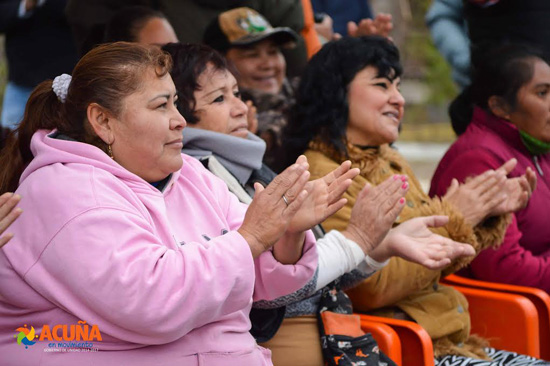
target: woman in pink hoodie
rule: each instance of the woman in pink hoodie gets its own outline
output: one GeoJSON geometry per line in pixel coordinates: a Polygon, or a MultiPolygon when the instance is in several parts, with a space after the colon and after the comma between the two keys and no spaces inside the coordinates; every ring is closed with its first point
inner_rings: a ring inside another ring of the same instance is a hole
{"type": "Polygon", "coordinates": [[[0,253],[0,364],[8,365],[271,365],[270,352],[258,346],[250,334],[249,312],[253,301],[271,300],[298,290],[310,281],[318,264],[312,233],[307,230],[346,203],[340,197],[356,173],[346,164],[312,185],[308,181],[307,163],[302,158],[265,188],[259,187],[251,205],[247,207],[228,192],[226,185],[194,159],[181,154],[183,129],[187,124],[176,108],[177,92],[169,74],[171,58],[157,48],[127,43],[99,46],[82,58],[72,73],[39,84],[29,100],[24,119],[0,157],[0,192],[11,190],[25,198],[20,205],[27,213],[10,227],[15,236],[0,253]]]}

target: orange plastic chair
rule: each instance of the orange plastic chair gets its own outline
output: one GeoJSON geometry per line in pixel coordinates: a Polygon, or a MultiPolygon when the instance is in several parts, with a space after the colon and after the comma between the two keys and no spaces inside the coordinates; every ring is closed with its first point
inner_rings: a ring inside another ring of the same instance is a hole
{"type": "Polygon", "coordinates": [[[483,290],[453,285],[453,287],[462,293],[468,299],[472,325],[471,333],[479,335],[489,340],[490,344],[494,348],[517,352],[539,358],[540,356],[539,324],[537,311],[533,303],[526,297],[514,294],[483,290]]]}
{"type": "Polygon", "coordinates": [[[466,278],[454,274],[448,276],[441,281],[450,285],[458,285],[464,287],[476,288],[520,295],[527,297],[535,306],[537,310],[539,322],[540,357],[545,360],[550,360],[550,296],[544,291],[536,288],[490,282],[466,278]]]}
{"type": "Polygon", "coordinates": [[[362,330],[368,333],[371,333],[373,337],[377,342],[380,349],[399,366],[402,366],[402,353],[401,342],[397,333],[397,332],[387,325],[379,322],[372,321],[362,318],[361,321],[361,326],[362,330]]]}
{"type": "Polygon", "coordinates": [[[410,321],[373,316],[364,314],[358,314],[361,318],[361,323],[368,322],[382,323],[391,327],[398,335],[401,342],[402,366],[434,366],[434,360],[433,345],[430,337],[426,331],[419,325],[410,321]]]}

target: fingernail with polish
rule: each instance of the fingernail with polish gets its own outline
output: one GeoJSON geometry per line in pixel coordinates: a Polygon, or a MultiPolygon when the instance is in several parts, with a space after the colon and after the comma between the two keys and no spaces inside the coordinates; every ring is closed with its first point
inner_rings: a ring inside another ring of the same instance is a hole
{"type": "Polygon", "coordinates": [[[401,197],[403,198],[400,198],[399,202],[400,204],[404,204],[405,202],[405,198],[401,197]]]}
{"type": "Polygon", "coordinates": [[[408,183],[406,182],[402,185],[402,189],[407,189],[408,187],[408,183]]]}

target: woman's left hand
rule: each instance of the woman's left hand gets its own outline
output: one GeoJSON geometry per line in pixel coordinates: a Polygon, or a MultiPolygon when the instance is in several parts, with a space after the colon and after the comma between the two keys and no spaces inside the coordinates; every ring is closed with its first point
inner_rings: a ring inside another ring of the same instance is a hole
{"type": "MultiPolygon", "coordinates": [[[[341,197],[351,184],[353,178],[359,174],[359,168],[350,169],[351,165],[351,161],[345,161],[337,168],[323,177],[315,180],[310,181],[306,184],[305,189],[309,194],[300,209],[293,218],[287,231],[294,233],[302,232],[309,229],[322,222],[327,218],[342,208],[346,204],[347,200],[341,197]]],[[[307,158],[303,155],[298,158],[297,163],[302,163],[307,162],[307,158]]]]}
{"type": "Polygon", "coordinates": [[[439,227],[447,224],[449,220],[447,216],[431,216],[427,217],[419,217],[411,219],[390,230],[388,234],[381,244],[368,254],[370,257],[377,261],[383,262],[392,256],[398,256],[409,261],[414,262],[434,270],[441,269],[449,265],[456,258],[475,255],[475,250],[471,245],[458,242],[452,240],[434,233],[428,229],[431,227],[439,227]]]}
{"type": "MultiPolygon", "coordinates": [[[[529,167],[527,167],[525,174],[519,177],[509,178],[506,181],[502,192],[506,195],[506,199],[492,210],[492,215],[499,215],[517,211],[521,209],[525,208],[533,192],[536,187],[537,179],[535,172],[529,167]]],[[[501,170],[508,174],[517,163],[517,159],[512,159],[497,170],[501,170]]]]}
{"type": "Polygon", "coordinates": [[[21,209],[16,207],[17,203],[19,202],[21,197],[19,195],[7,192],[0,196],[0,247],[6,244],[13,236],[12,234],[6,234],[2,235],[7,228],[17,219],[22,212],[21,209]]]}

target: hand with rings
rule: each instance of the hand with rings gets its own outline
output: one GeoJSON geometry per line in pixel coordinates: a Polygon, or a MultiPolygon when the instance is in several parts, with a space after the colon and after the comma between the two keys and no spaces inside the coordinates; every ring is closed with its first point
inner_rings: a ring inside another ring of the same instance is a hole
{"type": "MultiPolygon", "coordinates": [[[[292,220],[288,229],[289,232],[301,232],[310,229],[316,225],[321,223],[330,216],[342,208],[348,202],[342,196],[352,183],[352,179],[359,174],[359,168],[350,169],[351,165],[351,161],[345,161],[337,168],[323,177],[315,180],[309,181],[305,186],[308,196],[303,204],[292,220]]],[[[297,159],[297,163],[302,164],[307,164],[307,158],[302,155],[297,159]]],[[[283,200],[289,198],[283,196],[283,200]]]]}
{"type": "Polygon", "coordinates": [[[282,199],[283,197],[283,200],[288,207],[289,203],[289,202],[285,195],[283,193],[282,199]]]}
{"type": "Polygon", "coordinates": [[[242,225],[238,230],[249,244],[254,257],[256,257],[274,245],[286,232],[292,220],[308,196],[308,192],[304,188],[310,177],[307,163],[299,161],[288,168],[280,174],[264,189],[258,182],[255,186],[256,193],[246,212],[242,225]]]}

